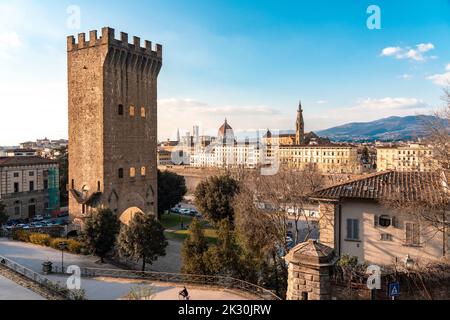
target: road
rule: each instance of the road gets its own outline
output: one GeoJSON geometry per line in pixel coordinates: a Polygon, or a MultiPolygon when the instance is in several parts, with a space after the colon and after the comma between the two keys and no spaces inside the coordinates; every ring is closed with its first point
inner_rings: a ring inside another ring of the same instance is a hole
{"type": "MultiPolygon", "coordinates": [[[[115,300],[122,299],[129,294],[133,288],[150,288],[153,300],[178,300],[178,293],[183,289],[179,285],[160,283],[154,283],[146,281],[125,279],[99,278],[90,278],[81,280],[81,288],[85,290],[86,296],[89,300],[115,300]]],[[[38,246],[32,244],[0,239],[0,254],[36,272],[41,273],[42,269],[42,263],[46,260],[50,260],[56,265],[60,265],[61,259],[61,252],[50,248],[38,246]]],[[[236,292],[205,287],[198,287],[192,288],[188,287],[192,300],[247,300],[247,298],[236,292]]],[[[97,258],[90,256],[75,255],[67,253],[64,254],[65,266],[72,265],[83,267],[113,269],[118,269],[112,265],[104,264],[100,265],[97,258]]],[[[67,281],[68,277],[50,275],[49,279],[64,285],[67,281]]],[[[14,291],[23,296],[25,300],[29,299],[33,299],[33,295],[24,291],[14,291]]],[[[7,284],[21,290],[14,283],[7,284]]],[[[163,268],[163,263],[158,266],[153,266],[156,270],[156,267],[163,268]]],[[[1,291],[3,291],[2,283],[0,282],[1,291]]]]}

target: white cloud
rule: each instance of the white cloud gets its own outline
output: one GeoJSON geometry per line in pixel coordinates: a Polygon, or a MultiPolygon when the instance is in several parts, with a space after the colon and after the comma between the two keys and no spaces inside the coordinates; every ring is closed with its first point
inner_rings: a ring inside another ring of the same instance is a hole
{"type": "Polygon", "coordinates": [[[281,123],[292,127],[295,121],[276,110],[264,105],[249,105],[245,106],[227,105],[210,105],[207,103],[188,98],[171,98],[158,100],[158,118],[159,126],[158,130],[160,139],[164,139],[170,137],[174,138],[178,128],[182,134],[186,131],[192,131],[192,125],[198,125],[202,131],[202,134],[215,135],[218,129],[223,123],[226,117],[230,124],[237,132],[243,130],[251,130],[255,128],[264,129],[269,127],[273,128],[279,126],[281,123]],[[293,123],[290,126],[289,121],[293,123]]]}
{"type": "Polygon", "coordinates": [[[13,50],[22,46],[22,42],[16,32],[4,32],[0,33],[0,58],[5,58],[10,56],[13,52],[13,50]]]}
{"type": "Polygon", "coordinates": [[[427,79],[432,81],[435,84],[439,86],[449,86],[450,84],[450,64],[447,64],[445,68],[445,72],[441,74],[437,74],[427,77],[427,79]]]}
{"type": "Polygon", "coordinates": [[[406,80],[411,80],[413,77],[413,75],[409,74],[404,74],[399,77],[400,78],[406,80]]]}
{"type": "Polygon", "coordinates": [[[427,56],[426,53],[436,48],[432,43],[422,43],[417,45],[416,45],[414,49],[410,47],[387,47],[382,50],[381,56],[386,57],[394,57],[400,60],[407,59],[417,61],[424,61],[428,59],[435,59],[435,56],[427,56]]]}
{"type": "Polygon", "coordinates": [[[393,56],[398,54],[403,51],[403,49],[399,47],[387,47],[382,50],[382,56],[393,56]]]}
{"type": "Polygon", "coordinates": [[[315,103],[320,105],[324,104],[327,104],[329,102],[326,100],[319,100],[315,103]]]}
{"type": "Polygon", "coordinates": [[[424,44],[423,43],[418,45],[417,46],[418,50],[421,52],[426,52],[434,49],[435,47],[432,43],[424,44]]]}

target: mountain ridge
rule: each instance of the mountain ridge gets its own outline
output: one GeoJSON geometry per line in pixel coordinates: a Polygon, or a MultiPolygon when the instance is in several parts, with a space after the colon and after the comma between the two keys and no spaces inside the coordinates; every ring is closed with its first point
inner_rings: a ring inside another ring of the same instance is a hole
{"type": "Polygon", "coordinates": [[[331,128],[325,130],[317,131],[317,134],[322,137],[326,137],[334,141],[350,142],[363,141],[376,141],[374,140],[385,141],[414,140],[426,136],[426,131],[425,124],[437,120],[436,116],[422,115],[417,116],[408,116],[402,117],[398,116],[394,116],[368,122],[354,122],[331,128]]]}

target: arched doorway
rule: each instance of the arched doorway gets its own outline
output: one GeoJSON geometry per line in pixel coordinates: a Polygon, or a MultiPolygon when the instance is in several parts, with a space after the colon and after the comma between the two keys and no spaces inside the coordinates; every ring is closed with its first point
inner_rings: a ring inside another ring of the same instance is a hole
{"type": "Polygon", "coordinates": [[[135,214],[144,214],[144,212],[140,209],[137,207],[131,207],[127,209],[120,215],[119,219],[122,224],[129,225],[130,221],[131,221],[135,214]]]}

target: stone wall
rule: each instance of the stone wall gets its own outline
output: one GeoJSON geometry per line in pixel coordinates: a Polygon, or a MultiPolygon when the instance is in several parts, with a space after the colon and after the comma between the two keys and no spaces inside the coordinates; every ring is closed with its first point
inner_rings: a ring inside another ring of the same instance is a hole
{"type": "Polygon", "coordinates": [[[301,265],[290,264],[288,280],[289,285],[287,295],[287,300],[331,300],[330,291],[330,284],[329,267],[317,267],[319,268],[300,266],[301,265]]]}

